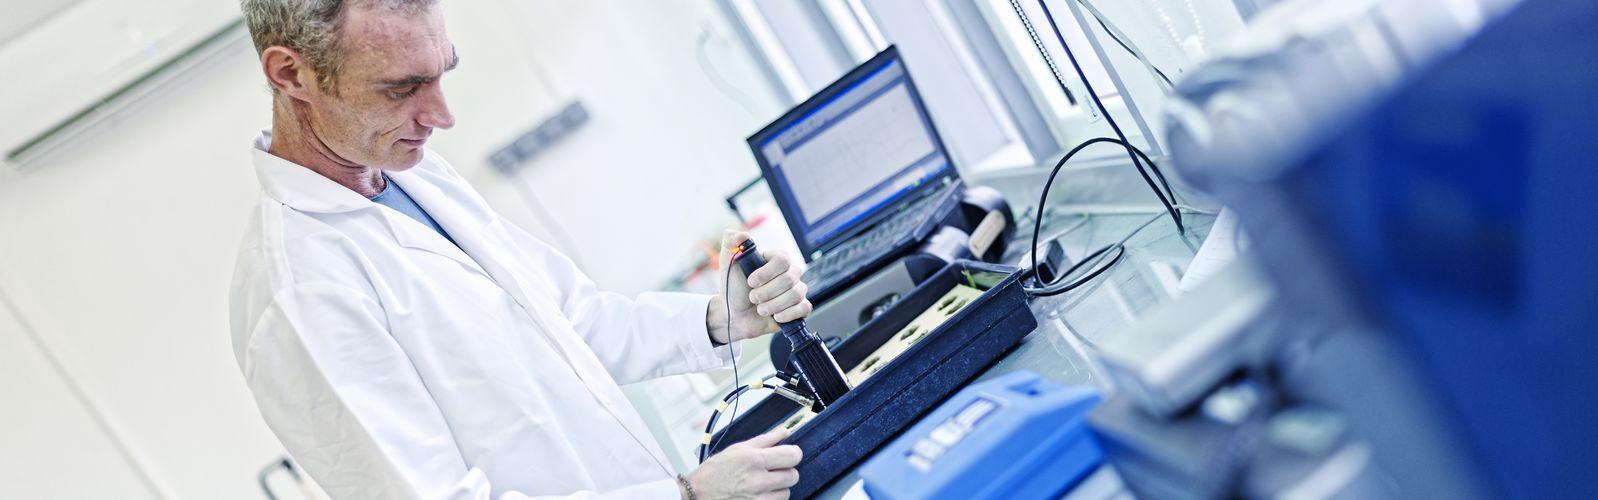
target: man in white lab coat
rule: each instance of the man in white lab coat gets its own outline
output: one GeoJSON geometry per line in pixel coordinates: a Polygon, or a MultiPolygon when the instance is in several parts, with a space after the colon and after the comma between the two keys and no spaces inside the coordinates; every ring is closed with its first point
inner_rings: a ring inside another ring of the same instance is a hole
{"type": "Polygon", "coordinates": [[[522,498],[534,496],[685,498],[782,498],[797,480],[798,447],[777,445],[781,431],[736,444],[684,476],[676,476],[618,384],[723,366],[728,360],[727,343],[777,331],[774,320],[789,321],[810,313],[804,287],[784,256],[768,254],[769,264],[746,278],[738,272],[720,297],[648,292],[633,299],[598,290],[568,259],[497,214],[443,159],[423,147],[432,131],[453,125],[439,80],[458,60],[433,0],[242,0],[242,7],[273,95],[273,125],[251,152],[264,191],[239,254],[232,298],[232,330],[237,360],[267,423],[302,467],[336,498],[522,498]]]}

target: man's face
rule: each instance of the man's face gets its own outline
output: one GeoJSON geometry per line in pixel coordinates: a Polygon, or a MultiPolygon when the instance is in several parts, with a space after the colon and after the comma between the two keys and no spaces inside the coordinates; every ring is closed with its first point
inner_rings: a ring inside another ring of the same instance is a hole
{"type": "Polygon", "coordinates": [[[458,62],[453,46],[446,35],[443,19],[437,9],[411,14],[368,8],[354,8],[345,14],[342,36],[345,58],[336,82],[337,95],[312,88],[307,96],[308,120],[318,139],[341,158],[355,164],[386,170],[401,171],[416,165],[422,157],[422,147],[434,129],[450,129],[454,120],[445,102],[440,83],[441,76],[458,62]]]}

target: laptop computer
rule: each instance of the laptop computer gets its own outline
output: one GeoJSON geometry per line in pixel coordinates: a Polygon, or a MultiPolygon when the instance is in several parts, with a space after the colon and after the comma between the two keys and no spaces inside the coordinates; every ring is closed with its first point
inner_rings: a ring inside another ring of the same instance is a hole
{"type": "Polygon", "coordinates": [[[802,279],[810,286],[809,298],[818,304],[875,270],[915,247],[958,205],[962,183],[896,48],[889,47],[747,139],[764,177],[809,266],[802,279]]]}

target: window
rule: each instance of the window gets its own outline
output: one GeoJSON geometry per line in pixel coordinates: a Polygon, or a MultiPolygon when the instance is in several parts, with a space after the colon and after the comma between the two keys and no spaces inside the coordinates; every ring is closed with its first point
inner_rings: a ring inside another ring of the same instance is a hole
{"type": "Polygon", "coordinates": [[[854,63],[850,48],[818,5],[807,0],[723,0],[722,5],[735,21],[744,27],[747,40],[764,59],[782,85],[781,89],[791,103],[803,100],[847,71],[854,63]]]}
{"type": "MultiPolygon", "coordinates": [[[[767,57],[795,103],[889,44],[899,46],[957,163],[968,171],[1045,162],[1065,146],[1108,133],[1099,111],[1083,98],[1087,88],[1078,78],[1037,0],[724,0],[753,34],[753,44],[767,57]],[[1062,91],[1055,70],[1068,87],[1062,91]]],[[[1198,63],[1223,35],[1241,30],[1242,23],[1232,0],[1048,0],[1049,11],[1091,83],[1124,131],[1151,153],[1160,154],[1161,109],[1168,89],[1164,78],[1178,79],[1182,72],[1198,63]]]]}
{"type": "MultiPolygon", "coordinates": [[[[1177,80],[1184,71],[1200,62],[1220,38],[1242,30],[1242,21],[1231,0],[1046,0],[1056,24],[1098,94],[1124,131],[1153,154],[1162,154],[1158,141],[1163,125],[1162,109],[1169,87],[1166,79],[1177,80]]],[[[1038,105],[1049,112],[1056,136],[1068,144],[1107,133],[1097,110],[1085,99],[1086,89],[1074,71],[1038,0],[976,0],[993,29],[1006,44],[1006,53],[1018,73],[1024,76],[1038,105]],[[1052,60],[1071,94],[1062,91],[1047,61],[1052,60]],[[1032,25],[1029,33],[1021,14],[1032,25]],[[1043,45],[1048,59],[1038,50],[1043,45]]]]}
{"type": "Polygon", "coordinates": [[[876,53],[886,48],[889,44],[867,12],[859,0],[818,0],[819,5],[847,47],[855,63],[863,62],[876,53]]]}
{"type": "Polygon", "coordinates": [[[1038,157],[1058,151],[1058,141],[1049,134],[1047,125],[1006,62],[1001,75],[1014,81],[996,81],[992,70],[995,57],[983,54],[966,31],[978,27],[980,36],[993,37],[986,26],[941,0],[724,0],[736,19],[748,27],[750,41],[768,60],[794,102],[803,100],[857,64],[891,44],[898,46],[957,165],[967,171],[1033,164],[1038,157]]]}

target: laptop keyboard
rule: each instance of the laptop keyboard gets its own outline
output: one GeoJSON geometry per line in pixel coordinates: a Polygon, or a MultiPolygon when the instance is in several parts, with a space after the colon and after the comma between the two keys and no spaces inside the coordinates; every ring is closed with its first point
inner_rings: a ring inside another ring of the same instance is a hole
{"type": "Polygon", "coordinates": [[[896,245],[908,237],[930,217],[940,204],[949,188],[944,188],[922,197],[912,203],[896,216],[886,219],[867,231],[856,236],[811,263],[801,279],[815,290],[823,293],[853,276],[872,263],[877,257],[892,251],[896,245]]]}

